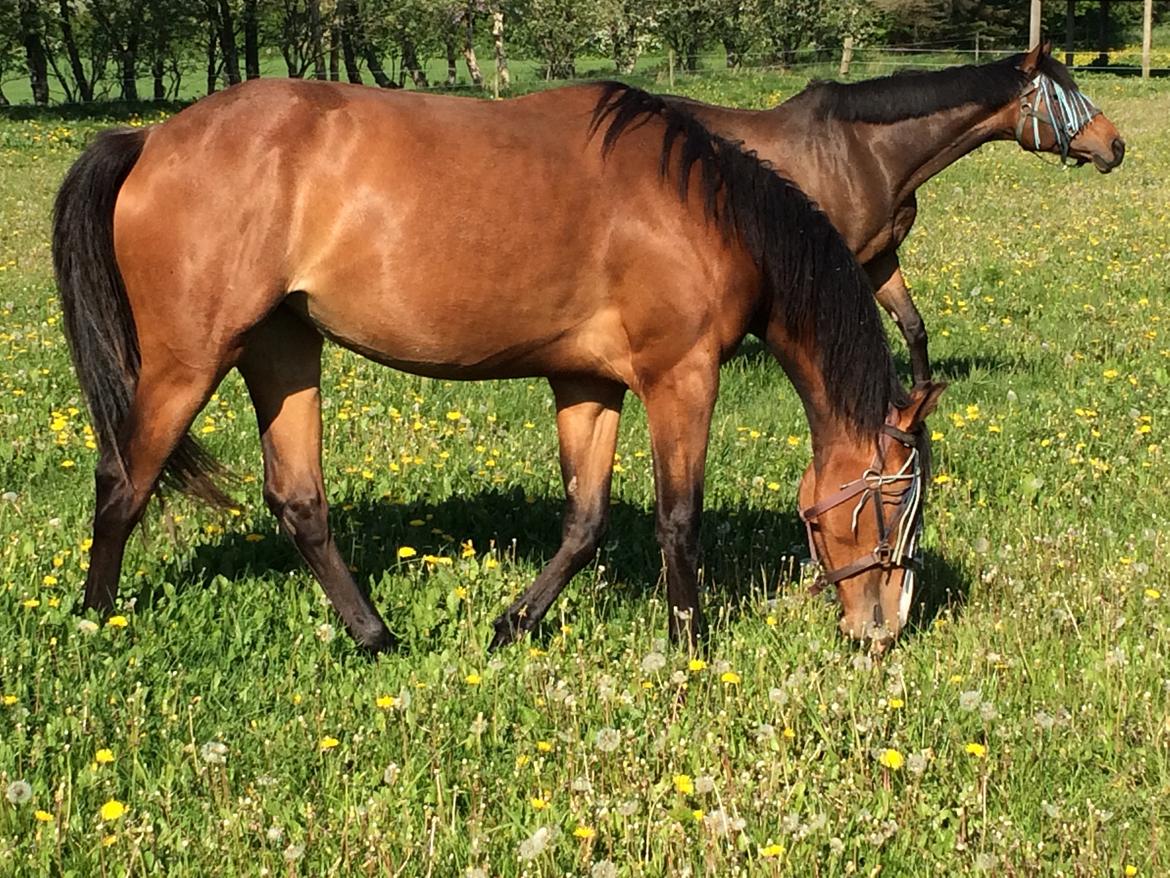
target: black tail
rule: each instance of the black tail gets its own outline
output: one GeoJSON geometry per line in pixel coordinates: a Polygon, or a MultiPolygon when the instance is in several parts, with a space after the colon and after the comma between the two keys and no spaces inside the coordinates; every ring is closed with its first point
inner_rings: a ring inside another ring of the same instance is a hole
{"type": "MultiPolygon", "coordinates": [[[[65,329],[74,367],[90,410],[95,435],[102,456],[113,461],[125,473],[125,463],[118,436],[130,408],[140,368],[138,338],[124,283],[115,259],[113,232],[114,207],[120,188],[142,153],[146,133],[133,128],[101,132],[71,168],[56,197],[53,221],[53,259],[65,329]]],[[[182,439],[164,467],[162,482],[215,505],[235,505],[215,484],[214,477],[223,471],[189,434],[182,439]]]]}

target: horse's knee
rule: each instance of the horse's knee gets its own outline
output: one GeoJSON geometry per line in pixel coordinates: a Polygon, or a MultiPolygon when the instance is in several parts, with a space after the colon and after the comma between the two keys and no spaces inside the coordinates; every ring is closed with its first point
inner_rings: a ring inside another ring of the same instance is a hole
{"type": "Polygon", "coordinates": [[[330,537],[327,516],[327,503],[317,490],[284,492],[266,488],[265,499],[269,507],[282,526],[299,545],[310,547],[323,546],[330,537]]]}

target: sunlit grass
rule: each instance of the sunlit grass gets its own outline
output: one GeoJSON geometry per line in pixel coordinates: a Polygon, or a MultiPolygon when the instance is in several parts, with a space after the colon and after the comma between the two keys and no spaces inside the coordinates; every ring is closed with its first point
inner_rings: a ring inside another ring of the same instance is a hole
{"type": "MultiPolygon", "coordinates": [[[[806,597],[797,583],[803,538],[795,512],[795,484],[810,454],[800,404],[776,367],[752,346],[726,367],[712,435],[704,526],[706,610],[715,623],[711,654],[695,659],[666,645],[664,596],[649,510],[653,492],[644,417],[632,400],[624,418],[611,538],[554,608],[538,637],[488,657],[491,620],[556,550],[560,495],[551,394],[541,381],[458,385],[392,373],[332,347],[326,350],[325,466],[337,540],[401,639],[401,649],[371,662],[355,650],[261,502],[255,420],[239,379],[229,377],[194,429],[242,479],[237,513],[219,514],[175,498],[155,507],[127,553],[121,606],[110,620],[76,614],[87,556],[94,448],[59,326],[46,237],[52,193],[95,122],[55,119],[0,122],[0,798],[0,874],[379,874],[490,875],[885,874],[1165,875],[1170,770],[1167,435],[1170,418],[1170,203],[1168,197],[1170,93],[1136,81],[1090,77],[1084,88],[1118,124],[1129,143],[1125,166],[1110,176],[1046,167],[1009,144],[985,148],[923,189],[919,224],[903,251],[905,269],[930,330],[937,374],[952,383],[935,418],[935,482],[927,513],[928,582],[942,606],[876,665],[837,636],[832,606],[806,597]]],[[[694,96],[765,107],[798,87],[792,78],[741,76],[682,83],[694,96]]]]}

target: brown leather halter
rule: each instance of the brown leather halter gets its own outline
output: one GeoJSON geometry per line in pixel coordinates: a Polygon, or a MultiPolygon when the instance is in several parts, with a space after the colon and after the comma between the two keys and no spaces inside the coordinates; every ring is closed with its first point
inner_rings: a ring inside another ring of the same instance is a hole
{"type": "MultiPolygon", "coordinates": [[[[856,497],[861,496],[853,515],[853,531],[856,535],[858,518],[866,503],[872,503],[875,515],[879,541],[874,550],[841,567],[821,572],[813,586],[814,592],[874,568],[889,571],[898,568],[906,570],[906,577],[911,578],[919,563],[915,553],[917,541],[921,531],[922,472],[916,437],[887,423],[883,428],[874,460],[862,475],[816,503],[800,510],[801,519],[805,522],[813,561],[821,563],[814,536],[815,519],[822,514],[856,497]],[[882,474],[881,466],[890,441],[898,441],[912,452],[899,473],[882,474]],[[883,504],[887,493],[901,495],[891,520],[887,523],[883,504]],[[901,490],[887,492],[886,486],[897,482],[909,482],[901,490]]],[[[913,586],[912,578],[909,587],[904,587],[903,614],[907,609],[913,586]]]]}

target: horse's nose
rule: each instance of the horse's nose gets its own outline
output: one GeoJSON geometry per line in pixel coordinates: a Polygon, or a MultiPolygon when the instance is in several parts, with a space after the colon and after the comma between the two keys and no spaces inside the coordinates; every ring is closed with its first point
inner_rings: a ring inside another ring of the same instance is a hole
{"type": "Polygon", "coordinates": [[[1115,166],[1119,165],[1123,160],[1125,152],[1125,141],[1120,137],[1116,137],[1112,143],[1112,147],[1114,155],[1113,164],[1115,166]]]}

